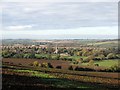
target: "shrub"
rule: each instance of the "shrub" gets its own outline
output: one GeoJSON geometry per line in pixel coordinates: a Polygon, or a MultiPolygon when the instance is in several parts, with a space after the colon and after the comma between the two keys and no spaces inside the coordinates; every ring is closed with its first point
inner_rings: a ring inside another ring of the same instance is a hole
{"type": "Polygon", "coordinates": [[[52,64],[50,63],[48,63],[48,68],[53,68],[52,64]]]}
{"type": "Polygon", "coordinates": [[[83,62],[88,62],[94,58],[95,57],[91,55],[83,59],[83,62]]]}
{"type": "Polygon", "coordinates": [[[115,59],[116,57],[117,56],[113,53],[109,53],[107,56],[107,59],[115,59]]]}
{"type": "Polygon", "coordinates": [[[49,60],[53,59],[52,58],[52,57],[49,53],[47,56],[48,61],[49,60]]]}
{"type": "Polygon", "coordinates": [[[39,62],[38,61],[34,61],[33,64],[33,66],[39,66],[39,62]]]}
{"type": "Polygon", "coordinates": [[[89,62],[91,60],[87,57],[83,59],[84,64],[85,62],[89,62]]]}
{"type": "Polygon", "coordinates": [[[45,63],[45,62],[41,64],[41,67],[47,68],[48,67],[48,63],[45,63]]]}
{"type": "Polygon", "coordinates": [[[119,54],[115,56],[118,57],[116,58],[120,59],[120,54],[119,54]]]}
{"type": "Polygon", "coordinates": [[[23,54],[16,54],[12,57],[15,58],[23,58],[23,54]]]}
{"type": "Polygon", "coordinates": [[[21,63],[17,64],[21,66],[22,64],[21,63]]]}
{"type": "Polygon", "coordinates": [[[88,65],[93,65],[94,64],[94,60],[90,60],[88,65]]]}
{"type": "Polygon", "coordinates": [[[78,66],[74,69],[77,71],[79,71],[79,67],[78,66]]]}
{"type": "Polygon", "coordinates": [[[50,64],[52,63],[43,63],[42,62],[41,67],[48,68],[52,68],[54,67],[50,64]]]}
{"type": "Polygon", "coordinates": [[[99,64],[94,64],[95,66],[99,66],[99,64]]]}
{"type": "Polygon", "coordinates": [[[73,64],[78,64],[80,62],[76,61],[72,61],[73,64]]]}
{"type": "Polygon", "coordinates": [[[73,70],[73,68],[74,67],[70,66],[69,65],[68,70],[73,70]]]}
{"type": "Polygon", "coordinates": [[[59,66],[56,66],[57,69],[61,69],[63,67],[59,66]]]}
{"type": "Polygon", "coordinates": [[[35,54],[35,58],[40,59],[42,59],[42,56],[39,54],[35,54]]]}
{"type": "Polygon", "coordinates": [[[100,55],[99,56],[101,60],[105,59],[105,56],[102,54],[100,55]]]}
{"type": "Polygon", "coordinates": [[[102,59],[100,57],[96,57],[92,60],[99,61],[102,59]]]}
{"type": "Polygon", "coordinates": [[[78,66],[74,69],[77,71],[94,71],[94,69],[88,68],[78,67],[78,66]]]}
{"type": "Polygon", "coordinates": [[[115,65],[111,67],[107,70],[114,72],[120,72],[120,66],[119,65],[115,65]]]}

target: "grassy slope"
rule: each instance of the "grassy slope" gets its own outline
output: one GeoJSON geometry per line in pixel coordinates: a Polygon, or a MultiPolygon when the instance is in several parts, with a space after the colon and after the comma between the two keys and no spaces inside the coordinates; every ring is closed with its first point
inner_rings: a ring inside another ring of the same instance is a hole
{"type": "MultiPolygon", "coordinates": [[[[118,58],[117,60],[110,59],[108,60],[96,61],[95,60],[94,64],[99,64],[99,66],[101,66],[108,67],[108,68],[115,65],[118,65],[118,60],[119,62],[118,58]]],[[[89,63],[82,63],[82,65],[87,65],[89,63]]]]}

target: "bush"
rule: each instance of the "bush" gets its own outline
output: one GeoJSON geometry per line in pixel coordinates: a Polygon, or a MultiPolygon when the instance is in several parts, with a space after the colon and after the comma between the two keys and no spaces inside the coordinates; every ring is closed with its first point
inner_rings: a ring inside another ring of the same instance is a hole
{"type": "Polygon", "coordinates": [[[99,64],[94,64],[95,66],[99,66],[99,64]]]}
{"type": "Polygon", "coordinates": [[[83,59],[83,62],[88,62],[94,58],[95,57],[91,55],[83,59]]]}
{"type": "Polygon", "coordinates": [[[52,58],[52,57],[49,53],[47,56],[48,61],[49,60],[53,59],[52,58]]]}
{"type": "Polygon", "coordinates": [[[94,64],[94,60],[90,60],[88,65],[93,65],[94,64]]]}
{"type": "Polygon", "coordinates": [[[83,59],[84,64],[85,62],[89,62],[91,60],[87,57],[83,59]]]}
{"type": "Polygon", "coordinates": [[[23,58],[23,54],[16,54],[12,57],[15,58],[23,58]]]}
{"type": "Polygon", "coordinates": [[[52,63],[43,63],[42,62],[41,67],[48,68],[52,68],[54,67],[50,64],[52,63]]]}
{"type": "Polygon", "coordinates": [[[76,61],[72,61],[73,64],[78,64],[80,62],[76,61]]]}
{"type": "Polygon", "coordinates": [[[27,53],[26,55],[25,53],[23,57],[26,58],[35,58],[35,55],[30,53],[27,53]]]}
{"type": "Polygon", "coordinates": [[[79,71],[79,68],[78,65],[75,69],[75,71],[79,71]]]}
{"type": "Polygon", "coordinates": [[[63,67],[59,66],[56,66],[57,69],[61,69],[63,67]]]}
{"type": "Polygon", "coordinates": [[[102,59],[100,57],[96,57],[92,60],[99,61],[102,59]]]}
{"type": "Polygon", "coordinates": [[[105,56],[101,54],[100,56],[99,54],[99,56],[101,60],[105,59],[105,56]]]}
{"type": "Polygon", "coordinates": [[[22,64],[21,63],[17,64],[21,66],[22,64]]]}
{"type": "Polygon", "coordinates": [[[69,65],[68,70],[73,70],[73,68],[74,67],[70,66],[69,65]]]}
{"type": "Polygon", "coordinates": [[[94,69],[88,68],[78,67],[78,66],[74,69],[77,71],[94,71],[94,69]]]}
{"type": "Polygon", "coordinates": [[[120,59],[120,54],[119,54],[115,56],[118,57],[116,58],[120,59]]]}
{"type": "Polygon", "coordinates": [[[35,54],[35,58],[40,59],[42,59],[42,56],[39,54],[35,54]]]}
{"type": "Polygon", "coordinates": [[[33,66],[39,66],[39,62],[38,61],[34,61],[33,64],[33,66]]]}
{"type": "Polygon", "coordinates": [[[48,67],[50,68],[54,68],[53,67],[51,63],[48,63],[48,67]]]}
{"type": "Polygon", "coordinates": [[[41,67],[47,68],[48,66],[48,64],[44,62],[44,63],[41,64],[41,67]]]}
{"type": "Polygon", "coordinates": [[[107,70],[109,71],[116,72],[120,72],[120,66],[119,65],[115,65],[111,67],[107,70]]]}
{"type": "Polygon", "coordinates": [[[113,53],[109,53],[107,56],[107,59],[115,59],[116,57],[117,56],[113,53]]]}

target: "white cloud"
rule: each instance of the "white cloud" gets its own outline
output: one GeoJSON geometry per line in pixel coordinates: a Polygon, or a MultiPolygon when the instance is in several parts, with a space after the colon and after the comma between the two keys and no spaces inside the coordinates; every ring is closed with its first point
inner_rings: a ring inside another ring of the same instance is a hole
{"type": "MultiPolygon", "coordinates": [[[[15,31],[11,30],[7,31],[2,31],[3,37],[6,37],[11,36],[11,38],[19,38],[15,36],[17,36],[18,35],[23,37],[21,38],[29,38],[27,37],[29,36],[33,36],[35,37],[28,37],[30,38],[36,38],[36,35],[38,39],[40,37],[43,36],[42,38],[47,38],[51,39],[51,36],[55,38],[58,38],[59,36],[62,37],[67,37],[65,36],[72,38],[74,36],[83,36],[83,37],[91,35],[92,36],[93,34],[93,38],[98,38],[94,36],[97,36],[95,35],[101,36],[99,35],[108,36],[116,36],[117,38],[118,34],[118,28],[117,26],[114,26],[110,27],[84,27],[73,29],[66,29],[50,30],[35,30],[37,31],[31,30],[13,30],[15,31]]],[[[99,38],[103,38],[105,37],[101,37],[99,38]]],[[[17,27],[20,28],[22,27],[17,27]]],[[[27,27],[29,27],[28,25],[27,27]]]]}
{"type": "Polygon", "coordinates": [[[35,1],[31,0],[2,0],[2,2],[118,2],[120,0],[33,0],[35,1]]]}
{"type": "Polygon", "coordinates": [[[93,35],[91,34],[98,35],[117,35],[117,27],[114,27],[114,25],[116,25],[117,19],[117,10],[116,8],[117,4],[113,3],[82,3],[78,4],[70,3],[63,3],[61,4],[53,2],[47,3],[49,2],[42,2],[36,3],[31,2],[27,3],[5,3],[4,9],[5,8],[4,12],[5,14],[4,19],[6,19],[7,20],[3,22],[6,23],[7,23],[5,27],[6,31],[4,29],[3,34],[3,35],[8,36],[6,35],[11,36],[15,38],[15,35],[19,35],[25,37],[27,36],[25,35],[39,35],[37,36],[45,35],[45,37],[47,37],[46,35],[52,36],[52,35],[57,37],[57,35],[60,35],[64,37],[64,35],[69,36],[74,35],[93,35]],[[85,25],[90,27],[82,27],[82,25],[85,26],[85,25]],[[51,26],[54,30],[50,30],[51,26]],[[34,24],[38,27],[33,27],[34,25],[34,24]],[[61,27],[59,26],[62,26],[63,29],[60,29],[61,27]],[[67,26],[68,29],[64,29],[67,26]],[[45,30],[40,30],[41,29],[47,29],[45,30]],[[115,22],[115,23],[116,24],[111,24],[115,22]],[[108,27],[108,26],[112,26],[113,27],[108,27]],[[8,22],[12,21],[11,22],[11,23],[8,22]],[[56,26],[57,28],[57,29],[55,28],[56,26]],[[39,30],[35,30],[38,29],[40,29],[39,30]],[[68,27],[71,26],[73,27],[68,27]],[[73,28],[75,29],[70,29],[73,28]],[[11,17],[12,15],[12,19],[11,17]]]}
{"type": "Polygon", "coordinates": [[[33,27],[32,25],[21,25],[17,26],[11,26],[5,27],[9,30],[20,30],[29,29],[33,27]]]}

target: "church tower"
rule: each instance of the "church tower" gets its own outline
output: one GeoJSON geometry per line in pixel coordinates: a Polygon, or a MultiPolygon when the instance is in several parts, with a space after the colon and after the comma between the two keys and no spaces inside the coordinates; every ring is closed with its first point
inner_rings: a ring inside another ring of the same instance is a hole
{"type": "Polygon", "coordinates": [[[55,52],[53,53],[58,54],[58,46],[57,48],[58,45],[56,43],[55,52]]]}

